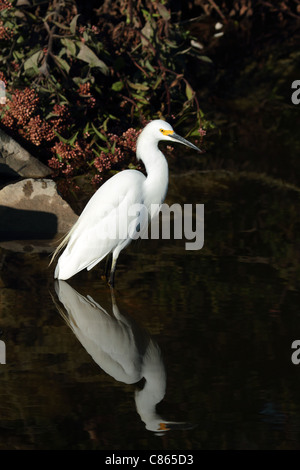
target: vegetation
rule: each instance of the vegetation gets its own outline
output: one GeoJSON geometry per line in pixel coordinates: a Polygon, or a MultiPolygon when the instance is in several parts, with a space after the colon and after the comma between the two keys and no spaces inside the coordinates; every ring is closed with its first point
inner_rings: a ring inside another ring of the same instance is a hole
{"type": "Polygon", "coordinates": [[[6,84],[8,101],[2,108],[1,124],[33,145],[35,154],[45,155],[54,176],[63,175],[68,183],[77,175],[88,173],[96,184],[101,183],[107,172],[117,170],[129,165],[133,160],[137,129],[151,119],[163,116],[171,122],[176,117],[177,125],[189,119],[193,124],[193,136],[205,123],[195,93],[187,77],[186,66],[188,57],[196,57],[200,54],[190,46],[189,33],[176,22],[171,21],[171,14],[165,2],[145,0],[103,2],[97,10],[80,11],[74,0],[56,0],[36,3],[1,0],[0,59],[0,77],[6,84]]]}
{"type": "MultiPolygon", "coordinates": [[[[219,101],[215,115],[203,114],[202,105],[221,95],[235,105],[240,103],[232,93],[231,74],[244,63],[244,69],[240,76],[240,89],[248,96],[254,70],[263,71],[255,75],[262,76],[264,69],[270,75],[275,68],[274,63],[281,64],[286,58],[276,56],[264,57],[263,52],[266,42],[281,41],[283,34],[287,42],[294,36],[299,15],[299,2],[287,0],[278,4],[263,1],[241,0],[235,2],[204,0],[177,2],[169,0],[106,0],[84,4],[75,0],[52,0],[48,1],[26,0],[0,0],[0,78],[6,85],[6,104],[0,104],[1,125],[53,169],[53,176],[64,182],[65,188],[76,188],[83,174],[97,186],[114,172],[136,164],[134,153],[138,131],[148,120],[162,117],[185,131],[194,139],[202,139],[206,129],[212,129],[212,118],[218,123],[219,101]]],[[[272,85],[272,96],[276,98],[282,93],[282,80],[274,78],[272,85]]],[[[259,84],[255,83],[259,103],[264,107],[266,103],[259,94],[259,84]]],[[[288,55],[291,64],[300,58],[295,52],[288,55]]],[[[280,128],[282,124],[279,118],[283,113],[277,112],[280,128]]],[[[227,140],[227,132],[223,125],[223,134],[227,140]]],[[[210,137],[208,147],[215,144],[210,137]]],[[[249,99],[248,108],[253,104],[249,99]]]]}

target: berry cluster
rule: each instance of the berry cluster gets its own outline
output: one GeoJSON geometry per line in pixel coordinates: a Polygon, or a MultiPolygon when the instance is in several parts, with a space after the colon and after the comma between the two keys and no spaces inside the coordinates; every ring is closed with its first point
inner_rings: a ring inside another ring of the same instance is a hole
{"type": "Polygon", "coordinates": [[[129,129],[124,132],[123,132],[121,136],[118,136],[114,134],[109,134],[110,139],[112,142],[116,142],[116,147],[118,147],[126,151],[131,151],[135,153],[136,151],[136,145],[137,139],[139,135],[141,132],[141,130],[137,131],[137,130],[133,128],[129,128],[129,129]]]}
{"type": "Polygon", "coordinates": [[[77,170],[86,165],[88,161],[92,158],[92,153],[88,145],[84,142],[76,141],[74,145],[67,144],[62,142],[57,142],[54,146],[52,151],[55,155],[48,161],[48,165],[54,170],[54,176],[58,176],[58,174],[62,173],[69,177],[75,174],[77,170]]]}
{"type": "Polygon", "coordinates": [[[84,84],[80,84],[78,94],[79,92],[80,97],[84,99],[84,103],[90,108],[92,108],[95,106],[96,102],[96,100],[92,94],[90,90],[91,85],[90,83],[86,83],[84,84]]]}
{"type": "Polygon", "coordinates": [[[6,0],[0,0],[0,11],[7,9],[11,9],[12,7],[12,5],[10,1],[6,0]]]}
{"type": "Polygon", "coordinates": [[[20,129],[19,133],[29,140],[32,143],[38,147],[43,141],[50,141],[54,139],[55,135],[51,127],[47,122],[43,121],[39,115],[31,117],[29,121],[27,126],[25,126],[24,131],[20,129]]]}
{"type": "MultiPolygon", "coordinates": [[[[113,145],[114,149],[107,153],[103,151],[100,154],[94,161],[94,165],[100,175],[103,172],[119,166],[123,162],[131,160],[135,153],[136,149],[136,144],[137,138],[141,131],[138,131],[132,128],[130,128],[119,136],[115,134],[108,134],[109,140],[113,145]]],[[[93,181],[96,183],[103,180],[97,174],[93,181]]]]}
{"type": "Polygon", "coordinates": [[[16,90],[9,101],[7,102],[8,106],[2,120],[2,124],[12,129],[16,125],[17,127],[24,128],[28,123],[31,117],[35,112],[39,100],[36,95],[35,91],[29,88],[25,88],[24,90],[16,90]]]}
{"type": "Polygon", "coordinates": [[[55,104],[53,108],[52,115],[50,120],[51,124],[53,130],[59,132],[57,133],[61,133],[65,131],[67,127],[72,121],[70,112],[68,106],[66,105],[55,104]]]}
{"type": "MultiPolygon", "coordinates": [[[[39,99],[34,90],[29,88],[21,90],[15,90],[10,100],[7,100],[7,105],[1,122],[5,126],[13,130],[17,130],[20,135],[33,144],[37,146],[44,142],[50,142],[56,138],[55,131],[60,133],[66,130],[68,123],[70,123],[70,114],[67,106],[56,104],[54,105],[51,117],[48,121],[44,120],[39,113],[39,99]]],[[[5,77],[0,72],[0,79],[6,84],[5,77]]]]}
{"type": "MultiPolygon", "coordinates": [[[[10,28],[4,26],[4,24],[2,20],[0,20],[0,40],[7,40],[11,39],[14,33],[10,28]]],[[[7,0],[0,0],[0,12],[7,9],[11,9],[12,8],[12,4],[7,0]]]]}
{"type": "Polygon", "coordinates": [[[3,22],[4,21],[0,20],[0,40],[10,40],[14,34],[12,30],[7,27],[5,27],[3,22]]]}

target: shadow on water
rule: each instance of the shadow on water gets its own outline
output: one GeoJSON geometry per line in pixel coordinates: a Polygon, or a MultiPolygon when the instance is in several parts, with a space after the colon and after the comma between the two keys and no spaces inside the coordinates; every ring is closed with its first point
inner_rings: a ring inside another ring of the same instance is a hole
{"type": "Polygon", "coordinates": [[[0,231],[0,241],[11,240],[20,240],[33,239],[35,238],[41,240],[54,238],[57,232],[57,217],[56,215],[46,211],[40,211],[17,209],[1,205],[0,206],[0,218],[1,222],[0,231]]]}

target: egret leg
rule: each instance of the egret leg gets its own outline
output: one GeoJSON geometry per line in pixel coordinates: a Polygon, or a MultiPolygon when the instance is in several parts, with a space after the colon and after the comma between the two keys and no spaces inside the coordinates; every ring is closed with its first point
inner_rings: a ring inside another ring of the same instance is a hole
{"type": "Polygon", "coordinates": [[[109,277],[109,273],[111,265],[111,262],[112,258],[110,253],[106,258],[105,267],[104,273],[106,281],[108,282],[109,277]]]}
{"type": "Polygon", "coordinates": [[[122,244],[117,245],[112,254],[112,261],[111,265],[110,276],[108,284],[112,287],[114,287],[114,281],[116,266],[118,257],[122,249],[130,243],[131,239],[129,238],[127,239],[125,239],[122,244]]]}
{"type": "Polygon", "coordinates": [[[111,269],[110,273],[109,282],[108,282],[111,287],[114,287],[114,285],[115,272],[117,261],[117,257],[115,257],[113,256],[111,265],[111,269]]]}

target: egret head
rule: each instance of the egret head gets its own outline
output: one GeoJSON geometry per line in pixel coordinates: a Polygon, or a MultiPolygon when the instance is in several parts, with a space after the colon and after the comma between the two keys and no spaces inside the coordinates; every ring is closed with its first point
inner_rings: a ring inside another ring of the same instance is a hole
{"type": "Polygon", "coordinates": [[[201,153],[204,153],[204,151],[200,149],[193,144],[177,134],[175,132],[170,124],[162,120],[153,120],[147,125],[143,131],[149,133],[149,137],[155,140],[160,141],[169,141],[174,143],[178,142],[191,148],[201,153]]]}

